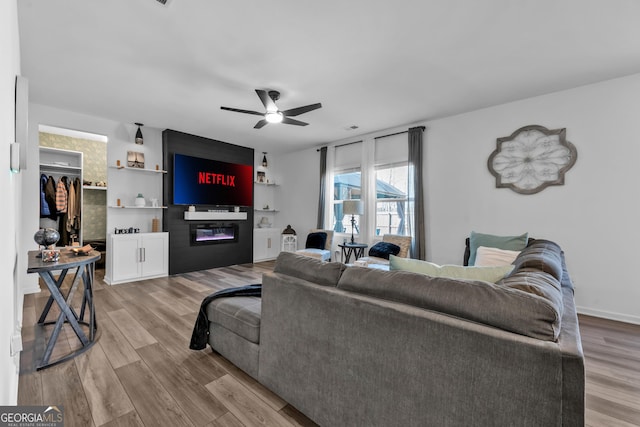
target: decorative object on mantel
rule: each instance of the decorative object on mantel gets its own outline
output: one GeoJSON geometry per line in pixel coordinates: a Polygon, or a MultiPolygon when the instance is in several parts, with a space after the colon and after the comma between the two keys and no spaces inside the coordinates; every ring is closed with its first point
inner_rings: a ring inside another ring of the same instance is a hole
{"type": "Polygon", "coordinates": [[[146,203],[144,198],[142,194],[140,193],[139,192],[137,196],[135,199],[134,203],[136,207],[144,207],[146,203]]]}
{"type": "Polygon", "coordinates": [[[508,188],[520,194],[535,194],[552,185],[564,185],[564,175],[575,163],[577,159],[577,151],[574,145],[566,140],[566,128],[550,130],[545,127],[537,125],[531,125],[520,128],[507,137],[497,138],[497,147],[488,158],[488,169],[496,178],[496,188],[508,188]]]}
{"type": "Polygon", "coordinates": [[[138,126],[135,137],[135,143],[139,145],[143,145],[143,136],[140,128],[145,125],[137,122],[134,124],[138,126]]]}

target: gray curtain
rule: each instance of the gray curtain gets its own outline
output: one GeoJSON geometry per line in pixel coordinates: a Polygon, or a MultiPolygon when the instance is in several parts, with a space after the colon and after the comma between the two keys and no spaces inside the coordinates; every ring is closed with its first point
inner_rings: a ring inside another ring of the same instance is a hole
{"type": "Polygon", "coordinates": [[[415,127],[408,130],[409,172],[409,214],[413,221],[413,235],[411,251],[411,257],[417,259],[426,260],[425,220],[424,209],[422,153],[422,146],[424,127],[415,127]]]}
{"type": "Polygon", "coordinates": [[[327,153],[327,147],[323,147],[319,150],[320,152],[320,172],[319,195],[317,217],[317,229],[324,229],[324,210],[326,199],[326,175],[327,153]]]}

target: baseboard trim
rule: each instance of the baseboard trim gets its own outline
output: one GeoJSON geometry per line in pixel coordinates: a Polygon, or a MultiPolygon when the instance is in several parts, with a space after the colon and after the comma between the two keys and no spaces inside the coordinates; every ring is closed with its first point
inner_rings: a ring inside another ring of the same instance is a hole
{"type": "Polygon", "coordinates": [[[636,316],[618,313],[595,309],[577,306],[577,313],[602,318],[634,324],[640,325],[640,316],[636,316]]]}
{"type": "Polygon", "coordinates": [[[35,287],[27,288],[23,288],[23,293],[24,295],[29,294],[33,294],[41,292],[41,290],[37,283],[36,283],[35,287]]]}

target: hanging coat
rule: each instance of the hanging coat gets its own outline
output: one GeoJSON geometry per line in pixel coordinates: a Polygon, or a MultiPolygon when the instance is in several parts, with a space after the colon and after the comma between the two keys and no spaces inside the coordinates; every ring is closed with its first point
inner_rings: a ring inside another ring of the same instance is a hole
{"type": "Polygon", "coordinates": [[[48,178],[45,174],[41,174],[40,179],[40,217],[49,217],[51,214],[48,204],[46,200],[45,190],[48,178]]]}
{"type": "Polygon", "coordinates": [[[76,194],[73,181],[69,181],[69,185],[67,195],[68,195],[67,200],[67,209],[66,224],[66,228],[68,232],[73,233],[74,231],[74,224],[76,217],[76,194]]]}
{"type": "Polygon", "coordinates": [[[67,184],[67,178],[68,177],[64,176],[60,178],[56,187],[56,209],[58,213],[63,213],[67,212],[68,195],[67,184]]]}
{"type": "Polygon", "coordinates": [[[47,204],[49,208],[50,213],[49,218],[53,220],[57,220],[56,196],[56,184],[54,179],[52,176],[48,176],[45,188],[45,199],[47,204]]]}
{"type": "Polygon", "coordinates": [[[76,230],[80,230],[81,226],[82,201],[82,183],[79,177],[74,180],[74,188],[76,193],[75,202],[76,200],[75,206],[76,204],[75,220],[74,227],[76,230]]]}

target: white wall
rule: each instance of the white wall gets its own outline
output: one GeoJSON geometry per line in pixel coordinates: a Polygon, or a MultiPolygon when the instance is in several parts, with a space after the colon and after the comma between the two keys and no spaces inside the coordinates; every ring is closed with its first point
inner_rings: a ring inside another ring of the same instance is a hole
{"type": "Polygon", "coordinates": [[[297,232],[299,248],[304,248],[305,240],[309,230],[317,226],[317,217],[319,186],[319,170],[320,154],[315,148],[286,154],[279,157],[278,165],[280,166],[282,178],[281,185],[281,212],[278,217],[283,229],[289,224],[297,232]]]}
{"type": "Polygon", "coordinates": [[[0,1],[0,51],[2,55],[0,61],[0,188],[5,208],[0,210],[0,222],[3,226],[3,241],[0,247],[0,382],[0,405],[17,405],[17,397],[19,361],[18,355],[12,356],[11,342],[12,336],[20,336],[22,297],[18,280],[18,262],[19,246],[18,242],[20,218],[20,185],[22,174],[11,174],[9,166],[10,144],[15,141],[14,112],[15,77],[20,74],[20,64],[17,7],[17,0],[0,1]]]}
{"type": "Polygon", "coordinates": [[[565,250],[569,271],[576,286],[576,301],[580,312],[640,323],[640,288],[635,270],[637,259],[636,243],[640,235],[637,223],[640,213],[638,185],[640,181],[640,142],[637,131],[637,115],[640,110],[640,74],[433,121],[426,124],[426,157],[428,188],[428,205],[430,258],[437,263],[459,263],[461,259],[461,244],[470,230],[499,234],[518,234],[527,231],[534,237],[551,239],[559,243],[565,250]],[[550,187],[535,195],[520,195],[508,189],[495,189],[495,180],[486,167],[487,156],[495,149],[497,137],[507,136],[520,127],[537,123],[550,129],[567,128],[567,137],[578,149],[577,163],[565,176],[565,185],[550,187]]]}
{"type": "MultiPolygon", "coordinates": [[[[640,214],[640,169],[637,165],[640,158],[640,138],[636,130],[640,108],[640,74],[423,123],[427,127],[424,140],[428,259],[438,263],[461,264],[465,239],[471,230],[502,235],[528,233],[532,236],[557,241],[565,250],[569,271],[576,286],[576,300],[580,312],[640,324],[640,285],[635,269],[640,231],[636,225],[640,214]],[[578,149],[577,163],[565,174],[565,186],[552,186],[535,195],[522,195],[505,188],[495,189],[495,179],[487,169],[487,159],[496,146],[496,138],[510,135],[517,128],[534,124],[541,125],[550,129],[567,128],[567,137],[578,149]]],[[[316,216],[319,157],[314,149],[288,154],[282,163],[287,197],[284,218],[304,237],[308,228],[314,226],[316,216]]],[[[379,135],[390,133],[394,130],[380,130],[379,135]]]]}

